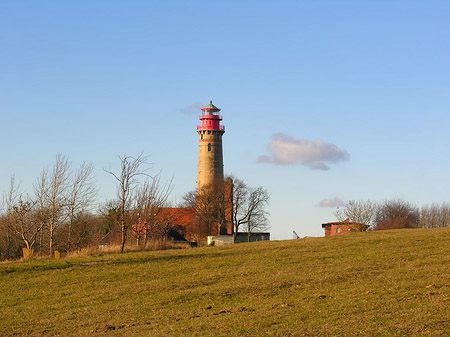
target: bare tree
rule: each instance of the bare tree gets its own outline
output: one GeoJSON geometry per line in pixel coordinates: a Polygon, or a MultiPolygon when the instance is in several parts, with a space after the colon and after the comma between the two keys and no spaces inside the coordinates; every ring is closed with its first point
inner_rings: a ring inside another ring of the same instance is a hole
{"type": "Polygon", "coordinates": [[[390,229],[409,228],[415,228],[419,226],[419,211],[417,207],[412,204],[402,200],[398,199],[389,200],[380,205],[377,211],[376,218],[376,230],[390,229]]]}
{"type": "Polygon", "coordinates": [[[268,205],[270,196],[268,192],[262,187],[253,188],[248,186],[245,182],[235,177],[230,177],[233,183],[233,197],[232,214],[234,229],[234,240],[239,230],[244,226],[246,227],[248,235],[248,241],[250,241],[250,237],[252,232],[265,230],[269,228],[266,208],[268,205]]]}
{"type": "Polygon", "coordinates": [[[183,200],[179,207],[190,208],[195,209],[195,233],[192,234],[198,239],[201,239],[209,235],[213,235],[220,234],[220,229],[225,220],[225,205],[224,184],[221,178],[212,183],[202,187],[197,190],[186,192],[183,196],[183,200]]]}
{"type": "Polygon", "coordinates": [[[202,236],[215,235],[220,235],[222,226],[225,222],[225,200],[224,183],[222,179],[219,179],[197,190],[195,200],[196,224],[198,234],[202,236]]]}
{"type": "Polygon", "coordinates": [[[35,205],[38,203],[27,196],[22,195],[19,191],[19,187],[15,185],[14,178],[13,176],[11,179],[10,189],[5,199],[5,203],[7,210],[5,216],[8,226],[7,228],[9,236],[14,235],[21,241],[24,243],[30,254],[34,253],[33,252],[36,241],[45,224],[37,221],[38,220],[36,216],[37,212],[35,205]]]}
{"type": "Polygon", "coordinates": [[[149,176],[146,172],[150,169],[148,161],[148,156],[144,156],[142,153],[136,157],[129,156],[125,154],[122,156],[118,156],[121,166],[120,173],[117,174],[112,171],[111,167],[108,169],[103,170],[112,175],[115,179],[117,183],[117,199],[120,205],[119,214],[119,218],[121,233],[121,252],[123,252],[127,236],[127,232],[132,223],[132,203],[135,190],[139,183],[138,176],[149,176]]]}
{"type": "Polygon", "coordinates": [[[245,182],[235,177],[229,177],[232,181],[233,185],[233,203],[232,214],[234,230],[234,241],[238,232],[241,227],[248,222],[248,207],[247,207],[249,192],[249,188],[245,182]]]}
{"type": "Polygon", "coordinates": [[[365,201],[361,200],[356,201],[351,199],[344,208],[339,208],[333,213],[339,221],[344,221],[348,219],[352,222],[360,224],[360,231],[367,229],[365,225],[369,226],[373,226],[378,207],[376,203],[370,200],[365,201]]]}
{"type": "Polygon", "coordinates": [[[250,242],[251,233],[266,230],[269,228],[268,221],[267,217],[268,213],[265,209],[268,204],[269,199],[269,195],[265,188],[260,187],[250,189],[249,194],[247,205],[246,219],[246,223],[248,238],[248,242],[250,242]]]}
{"type": "MultiPolygon", "coordinates": [[[[49,209],[47,204],[49,192],[49,173],[47,168],[44,168],[41,173],[40,177],[36,182],[34,186],[34,190],[37,210],[36,211],[35,220],[38,227],[42,227],[46,226],[49,220],[49,209]]],[[[38,240],[39,238],[39,252],[42,253],[43,249],[44,240],[43,231],[40,230],[38,240]]]]}
{"type": "Polygon", "coordinates": [[[166,237],[170,229],[170,221],[162,214],[162,210],[166,203],[172,189],[172,180],[166,184],[162,184],[160,175],[159,174],[152,178],[151,182],[145,181],[137,190],[135,198],[135,204],[133,208],[137,215],[137,222],[139,225],[139,230],[133,232],[138,236],[138,243],[141,235],[144,237],[144,249],[147,243],[148,236],[157,237],[166,237]]]}
{"type": "Polygon", "coordinates": [[[180,202],[179,207],[186,208],[190,208],[195,209],[196,205],[196,191],[194,190],[190,191],[189,191],[183,194],[181,204],[180,202]]]}
{"type": "Polygon", "coordinates": [[[420,214],[420,227],[425,228],[446,227],[450,226],[450,203],[443,203],[440,205],[435,203],[428,206],[422,206],[420,214]]]}
{"type": "Polygon", "coordinates": [[[70,164],[67,159],[67,158],[60,154],[58,154],[52,171],[49,176],[47,190],[46,207],[48,210],[48,217],[49,245],[49,256],[53,255],[54,238],[55,230],[60,226],[61,226],[64,220],[64,209],[67,205],[67,197],[68,185],[70,174],[70,164]]]}
{"type": "Polygon", "coordinates": [[[43,228],[44,224],[37,222],[35,206],[36,202],[28,198],[24,199],[21,196],[18,202],[14,207],[13,214],[13,221],[15,233],[25,244],[28,250],[30,255],[32,255],[34,250],[35,245],[39,234],[43,228]]]}
{"type": "Polygon", "coordinates": [[[98,194],[98,190],[94,185],[92,178],[92,173],[94,168],[92,164],[87,164],[83,162],[78,170],[74,174],[71,179],[69,186],[69,192],[66,203],[67,205],[68,220],[67,227],[67,248],[70,252],[72,245],[72,232],[76,223],[75,219],[80,218],[80,215],[90,209],[98,194]]]}
{"type": "Polygon", "coordinates": [[[13,217],[13,213],[14,207],[20,197],[19,188],[15,183],[15,178],[13,174],[10,179],[10,186],[9,190],[3,197],[3,201],[4,215],[1,222],[3,231],[5,235],[6,251],[6,258],[9,259],[13,256],[12,255],[13,232],[12,225],[14,220],[13,217]]]}

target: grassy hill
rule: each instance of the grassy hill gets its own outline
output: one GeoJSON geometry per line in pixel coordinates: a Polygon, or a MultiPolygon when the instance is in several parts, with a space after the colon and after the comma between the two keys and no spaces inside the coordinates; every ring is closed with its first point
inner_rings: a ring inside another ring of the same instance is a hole
{"type": "Polygon", "coordinates": [[[426,230],[404,230],[360,233],[328,238],[311,238],[289,241],[267,242],[171,251],[141,252],[57,260],[34,260],[0,264],[0,335],[48,335],[71,336],[104,335],[119,336],[308,336],[379,336],[450,335],[450,228],[426,230]]]}

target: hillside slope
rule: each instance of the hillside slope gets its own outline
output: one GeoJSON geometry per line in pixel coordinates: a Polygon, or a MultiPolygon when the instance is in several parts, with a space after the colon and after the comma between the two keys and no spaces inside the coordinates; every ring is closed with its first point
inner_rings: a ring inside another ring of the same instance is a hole
{"type": "Polygon", "coordinates": [[[311,238],[291,241],[267,242],[171,251],[143,252],[57,260],[36,260],[0,264],[0,335],[43,335],[82,336],[102,334],[124,336],[261,336],[265,335],[286,336],[351,336],[356,335],[379,336],[450,335],[450,229],[444,228],[425,230],[405,230],[359,233],[327,238],[311,238]]]}

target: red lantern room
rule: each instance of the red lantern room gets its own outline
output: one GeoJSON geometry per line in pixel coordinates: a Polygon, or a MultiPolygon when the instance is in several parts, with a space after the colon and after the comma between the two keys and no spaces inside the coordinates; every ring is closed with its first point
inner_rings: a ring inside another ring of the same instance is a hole
{"type": "Polygon", "coordinates": [[[218,115],[221,109],[218,108],[212,104],[212,100],[210,100],[210,104],[205,107],[201,109],[202,113],[199,118],[202,122],[202,124],[201,125],[197,125],[197,130],[214,130],[225,131],[225,127],[222,125],[220,125],[220,121],[222,120],[222,116],[218,115]]]}

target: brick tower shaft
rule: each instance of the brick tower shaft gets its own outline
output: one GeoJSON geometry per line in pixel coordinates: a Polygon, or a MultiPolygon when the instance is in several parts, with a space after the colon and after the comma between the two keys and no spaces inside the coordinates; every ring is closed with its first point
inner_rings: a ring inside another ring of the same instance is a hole
{"type": "Polygon", "coordinates": [[[219,114],[220,109],[214,106],[211,100],[209,105],[202,109],[202,115],[200,115],[201,125],[196,126],[199,137],[198,167],[197,182],[197,190],[214,182],[219,180],[223,181],[224,176],[223,169],[223,160],[222,139],[225,129],[223,125],[219,125],[222,118],[219,114]]]}

